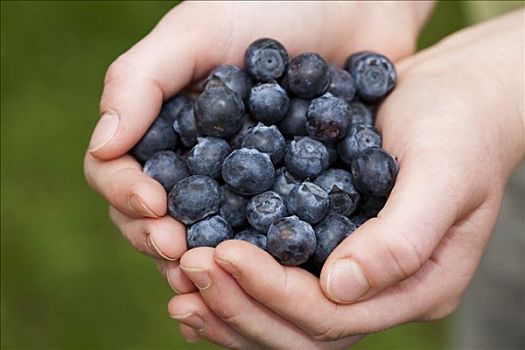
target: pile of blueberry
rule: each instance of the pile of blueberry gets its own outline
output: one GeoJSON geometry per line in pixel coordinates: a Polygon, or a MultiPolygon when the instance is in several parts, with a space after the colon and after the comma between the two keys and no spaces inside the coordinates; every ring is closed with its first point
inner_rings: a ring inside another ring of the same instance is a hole
{"type": "Polygon", "coordinates": [[[394,88],[396,78],[395,67],[385,56],[371,52],[360,52],[349,56],[344,69],[329,64],[317,53],[304,53],[290,60],[286,49],[276,40],[264,38],[253,42],[245,52],[245,70],[233,65],[222,65],[215,68],[206,80],[203,91],[195,101],[187,94],[179,94],[164,104],[159,116],[131,152],[144,166],[144,172],[162,184],[168,194],[169,215],[187,226],[187,244],[189,249],[201,246],[215,246],[226,239],[242,239],[270,252],[281,264],[309,266],[318,271],[332,250],[359,225],[376,215],[383,206],[394,184],[398,169],[397,161],[383,149],[381,134],[373,127],[375,106],[394,88]]]}

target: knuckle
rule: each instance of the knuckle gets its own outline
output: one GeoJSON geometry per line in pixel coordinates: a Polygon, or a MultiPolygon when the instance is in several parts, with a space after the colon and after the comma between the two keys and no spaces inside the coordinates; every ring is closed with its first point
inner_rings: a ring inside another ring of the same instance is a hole
{"type": "Polygon", "coordinates": [[[390,239],[385,243],[385,248],[391,260],[393,268],[395,268],[397,274],[402,280],[407,278],[420,269],[424,262],[423,256],[419,247],[409,239],[403,235],[399,235],[395,240],[390,239]]]}
{"type": "Polygon", "coordinates": [[[342,338],[345,336],[342,330],[338,328],[333,326],[324,325],[311,330],[310,335],[313,339],[318,341],[325,342],[334,341],[342,338]]]}
{"type": "Polygon", "coordinates": [[[230,324],[235,325],[237,324],[237,320],[238,312],[234,311],[227,303],[217,303],[214,308],[214,313],[221,319],[226,322],[230,324]]]}
{"type": "MultiPolygon", "coordinates": [[[[125,225],[125,230],[127,231],[124,235],[129,241],[134,248],[139,252],[145,255],[155,257],[157,256],[153,251],[148,241],[149,231],[142,229],[144,228],[136,227],[137,225],[125,225]]],[[[124,230],[121,231],[124,232],[124,230]]]]}
{"type": "Polygon", "coordinates": [[[140,184],[135,181],[131,181],[133,178],[133,174],[134,170],[129,168],[116,168],[106,174],[103,179],[100,180],[100,189],[105,195],[108,201],[115,204],[119,202],[119,199],[123,201],[120,205],[126,206],[128,205],[128,201],[131,195],[138,192],[140,184]]]}
{"type": "Polygon", "coordinates": [[[442,319],[454,313],[458,308],[460,304],[460,298],[454,298],[448,300],[443,304],[428,311],[423,318],[424,321],[434,321],[442,319]]]}
{"type": "Polygon", "coordinates": [[[136,237],[131,237],[130,240],[131,243],[136,250],[141,253],[148,256],[156,257],[156,256],[151,250],[148,245],[147,240],[147,236],[145,235],[140,235],[136,237]]]}
{"type": "Polygon", "coordinates": [[[147,221],[127,221],[126,218],[115,209],[110,206],[109,213],[110,219],[120,232],[125,239],[139,252],[148,256],[156,257],[151,248],[148,242],[149,229],[148,226],[147,221]]]}
{"type": "Polygon", "coordinates": [[[111,63],[106,72],[104,80],[104,87],[100,101],[99,105],[101,113],[112,107],[108,105],[108,101],[112,99],[110,98],[115,92],[114,84],[117,84],[121,81],[137,75],[133,73],[134,69],[136,71],[131,63],[127,53],[124,53],[111,63]]]}
{"type": "Polygon", "coordinates": [[[126,75],[126,73],[130,71],[130,64],[127,58],[127,54],[125,53],[119,56],[111,63],[106,72],[104,81],[105,85],[114,80],[117,80],[126,75]]]}
{"type": "Polygon", "coordinates": [[[202,300],[202,299],[198,292],[183,294],[172,297],[168,303],[168,313],[172,314],[195,313],[202,317],[208,315],[202,311],[206,311],[206,307],[202,300]]]}
{"type": "Polygon", "coordinates": [[[228,338],[230,339],[225,340],[223,346],[228,349],[236,350],[240,350],[247,349],[249,348],[243,346],[238,340],[233,338],[228,338]]]}

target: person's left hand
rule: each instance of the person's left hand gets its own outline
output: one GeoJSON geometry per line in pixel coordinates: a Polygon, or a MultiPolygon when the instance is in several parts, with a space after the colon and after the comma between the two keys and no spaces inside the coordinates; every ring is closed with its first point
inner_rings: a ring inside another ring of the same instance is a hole
{"type": "Polygon", "coordinates": [[[523,67],[514,51],[514,43],[523,43],[519,20],[520,12],[460,33],[431,49],[408,59],[399,65],[399,85],[387,99],[378,114],[378,126],[383,131],[385,148],[399,159],[400,173],[390,198],[378,217],[365,223],[334,250],[323,268],[320,280],[300,268],[281,266],[271,255],[249,243],[235,240],[223,242],[216,248],[197,248],[184,253],[179,266],[200,291],[174,297],[168,307],[170,315],[184,324],[181,332],[189,339],[200,337],[234,348],[328,349],[345,347],[357,341],[361,335],[379,331],[410,321],[439,319],[449,314],[456,308],[475,272],[496,220],[506,180],[523,155],[525,148],[523,119],[523,67]],[[501,93],[494,94],[495,85],[501,93]]]}
{"type": "Polygon", "coordinates": [[[87,183],[108,202],[110,218],[126,238],[137,250],[157,259],[161,272],[165,274],[171,286],[179,293],[190,291],[192,286],[178,266],[178,260],[187,249],[184,225],[167,215],[167,193],[159,183],[144,173],[140,163],[127,153],[140,139],[158,115],[163,102],[177,94],[186,86],[188,92],[197,89],[211,70],[220,64],[242,64],[245,50],[255,39],[270,37],[282,42],[292,57],[302,52],[315,50],[332,62],[342,63],[346,52],[368,49],[380,51],[394,61],[413,52],[419,31],[432,6],[430,1],[391,3],[359,2],[291,2],[287,3],[243,2],[209,2],[187,1],[178,5],[167,13],[150,33],[112,63],[106,73],[100,105],[101,116],[94,130],[84,160],[84,171],[87,183]],[[393,27],[399,28],[396,32],[388,31],[393,27]]]}

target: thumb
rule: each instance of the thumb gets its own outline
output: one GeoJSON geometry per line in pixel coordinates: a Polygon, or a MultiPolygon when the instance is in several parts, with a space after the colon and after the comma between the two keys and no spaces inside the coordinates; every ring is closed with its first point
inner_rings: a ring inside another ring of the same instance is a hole
{"type": "Polygon", "coordinates": [[[123,155],[137,143],[157,116],[163,101],[180,90],[191,81],[203,75],[219,61],[217,50],[211,50],[222,30],[220,25],[214,26],[215,34],[210,36],[203,30],[194,31],[189,28],[202,27],[206,28],[207,12],[201,11],[192,4],[182,4],[170,11],[147,36],[111,64],[106,74],[100,106],[101,116],[91,138],[89,152],[95,157],[102,160],[112,159],[123,155]]]}
{"type": "Polygon", "coordinates": [[[401,165],[396,184],[386,205],[376,218],[369,220],[343,241],[330,255],[323,268],[320,281],[323,291],[328,298],[340,303],[347,303],[366,298],[413,275],[429,258],[447,231],[463,213],[468,206],[465,202],[469,196],[460,184],[454,171],[447,172],[444,161],[420,153],[416,156],[405,156],[401,165]]]}

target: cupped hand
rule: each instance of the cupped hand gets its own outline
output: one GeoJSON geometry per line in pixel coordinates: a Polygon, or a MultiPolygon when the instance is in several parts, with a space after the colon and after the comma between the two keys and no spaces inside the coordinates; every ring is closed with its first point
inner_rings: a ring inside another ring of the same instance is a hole
{"type": "Polygon", "coordinates": [[[393,12],[392,4],[380,6],[373,3],[307,3],[185,2],[169,12],[147,36],[112,63],[106,74],[100,106],[101,117],[94,131],[85,157],[84,168],[88,184],[101,194],[110,205],[110,217],[128,240],[140,251],[161,260],[161,270],[178,282],[185,279],[176,262],[186,250],[184,226],[166,215],[167,197],[161,185],[141,172],[141,166],[127,153],[140,138],[158,115],[162,102],[188,86],[203,79],[212,68],[220,64],[242,64],[244,51],[251,42],[261,37],[272,37],[282,42],[293,56],[305,51],[318,51],[331,61],[341,64],[349,53],[366,48],[378,50],[395,60],[413,51],[417,33],[432,3],[396,5],[396,16],[384,15],[393,12]],[[389,27],[399,27],[404,29],[395,33],[388,31],[389,27]]]}
{"type": "Polygon", "coordinates": [[[398,64],[399,84],[378,111],[378,126],[384,135],[384,148],[396,156],[401,166],[397,181],[386,205],[377,217],[362,225],[333,251],[323,268],[320,279],[299,268],[281,266],[267,253],[246,242],[226,240],[216,248],[197,248],[185,253],[180,260],[180,268],[198,288],[198,292],[174,297],[168,307],[171,316],[185,324],[183,334],[189,338],[203,337],[227,346],[245,348],[257,345],[266,348],[306,349],[311,348],[341,348],[357,341],[356,337],[411,321],[439,319],[451,313],[457,306],[476,270],[497,218],[506,181],[525,152],[525,133],[523,115],[523,10],[461,32],[430,49],[398,64]]]}

